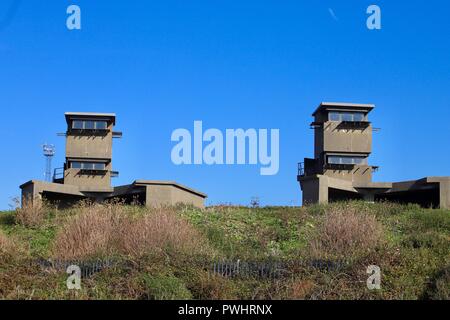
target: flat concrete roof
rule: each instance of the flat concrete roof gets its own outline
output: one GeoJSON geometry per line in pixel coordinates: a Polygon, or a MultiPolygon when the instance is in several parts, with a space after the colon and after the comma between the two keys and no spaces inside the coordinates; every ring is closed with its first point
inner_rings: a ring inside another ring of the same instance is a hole
{"type": "Polygon", "coordinates": [[[31,180],[21,185],[20,188],[23,189],[30,185],[34,185],[35,189],[36,188],[41,191],[40,192],[44,191],[49,192],[67,194],[80,196],[84,196],[84,194],[80,191],[78,186],[63,184],[54,183],[50,182],[35,180],[31,180]]]}
{"type": "Polygon", "coordinates": [[[93,118],[107,118],[112,120],[115,125],[116,115],[115,113],[106,113],[86,112],[66,112],[65,114],[66,120],[67,122],[69,118],[77,117],[86,118],[92,117],[93,118]]]}
{"type": "Polygon", "coordinates": [[[359,110],[369,112],[374,108],[375,108],[375,105],[373,104],[350,103],[340,102],[321,102],[321,103],[317,108],[312,115],[314,116],[319,112],[327,109],[331,109],[334,108],[340,110],[350,109],[351,110],[359,110]]]}
{"type": "Polygon", "coordinates": [[[198,195],[202,197],[207,198],[207,195],[201,192],[183,185],[178,183],[174,181],[170,181],[150,180],[135,180],[132,184],[136,186],[143,185],[171,185],[187,191],[198,195]]]}

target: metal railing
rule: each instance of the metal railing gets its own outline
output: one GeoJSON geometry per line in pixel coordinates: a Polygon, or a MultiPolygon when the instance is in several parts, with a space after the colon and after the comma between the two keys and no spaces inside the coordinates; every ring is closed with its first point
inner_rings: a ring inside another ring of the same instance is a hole
{"type": "Polygon", "coordinates": [[[300,162],[299,164],[298,162],[298,176],[304,176],[305,174],[304,166],[304,162],[300,162]]]}
{"type": "Polygon", "coordinates": [[[54,169],[53,178],[53,182],[55,182],[56,181],[64,178],[64,167],[60,167],[62,168],[56,168],[54,169]]]}
{"type": "Polygon", "coordinates": [[[111,178],[114,178],[119,177],[119,172],[117,171],[111,171],[110,174],[111,174],[111,178]]]}

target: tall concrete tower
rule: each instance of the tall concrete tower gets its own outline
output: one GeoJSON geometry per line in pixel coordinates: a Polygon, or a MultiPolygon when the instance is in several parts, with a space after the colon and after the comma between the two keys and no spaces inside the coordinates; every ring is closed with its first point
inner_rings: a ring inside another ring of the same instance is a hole
{"type": "Polygon", "coordinates": [[[372,150],[372,126],[368,119],[368,115],[375,105],[369,104],[334,103],[322,102],[313,114],[314,120],[310,125],[314,130],[314,159],[305,158],[304,162],[299,164],[298,180],[303,191],[303,204],[329,201],[328,200],[344,198],[365,198],[373,200],[370,192],[355,192],[355,187],[366,187],[372,182],[372,172],[378,168],[369,164],[369,156],[372,150]]]}
{"type": "Polygon", "coordinates": [[[116,119],[115,114],[89,113],[76,113],[70,112],[65,114],[67,124],[66,141],[66,159],[64,167],[64,184],[78,186],[81,192],[112,192],[111,178],[119,174],[112,170],[112,139],[115,137],[121,137],[121,133],[113,131],[116,119]]]}

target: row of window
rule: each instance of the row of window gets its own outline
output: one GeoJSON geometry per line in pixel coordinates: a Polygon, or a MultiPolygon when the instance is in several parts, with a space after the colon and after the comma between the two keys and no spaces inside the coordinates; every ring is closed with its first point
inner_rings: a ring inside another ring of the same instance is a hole
{"type": "Polygon", "coordinates": [[[70,167],[74,169],[94,170],[105,170],[106,166],[106,164],[105,163],[91,162],[83,162],[73,161],[70,163],[70,167]]]}
{"type": "Polygon", "coordinates": [[[72,129],[81,130],[106,130],[107,128],[107,121],[102,121],[82,120],[75,120],[73,121],[72,122],[72,129]]]}
{"type": "Polygon", "coordinates": [[[363,165],[367,165],[367,157],[355,156],[328,156],[327,160],[328,164],[348,164],[363,165]]]}
{"type": "Polygon", "coordinates": [[[365,117],[364,113],[360,112],[329,112],[329,121],[352,121],[350,122],[364,121],[365,117]]]}

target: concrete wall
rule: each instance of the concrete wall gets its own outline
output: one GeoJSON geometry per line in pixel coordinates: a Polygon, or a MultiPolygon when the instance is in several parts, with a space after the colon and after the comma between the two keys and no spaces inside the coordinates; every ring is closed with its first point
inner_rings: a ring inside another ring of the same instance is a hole
{"type": "Polygon", "coordinates": [[[181,203],[189,203],[197,207],[199,207],[203,208],[205,199],[204,198],[200,196],[185,190],[175,187],[173,187],[172,192],[172,201],[174,204],[181,203]]]}
{"type": "Polygon", "coordinates": [[[316,203],[328,203],[328,188],[327,177],[321,176],[317,176],[315,177],[311,177],[303,179],[302,178],[300,182],[303,196],[302,197],[302,201],[303,205],[308,205],[316,203]]]}
{"type": "Polygon", "coordinates": [[[354,182],[360,184],[367,183],[371,182],[372,178],[372,167],[367,165],[356,165],[352,170],[331,170],[329,169],[324,171],[324,175],[335,178],[354,182]]]}
{"type": "Polygon", "coordinates": [[[107,191],[111,189],[111,172],[110,174],[111,167],[111,163],[105,167],[109,171],[104,174],[98,175],[94,175],[80,174],[80,169],[74,169],[70,168],[65,170],[64,175],[64,184],[73,185],[79,186],[81,191],[96,191],[94,190],[103,191],[107,191]]]}
{"type": "MultiPolygon", "coordinates": [[[[108,131],[104,133],[88,133],[90,132],[82,133],[75,132],[71,133],[69,129],[66,138],[66,158],[86,161],[98,159],[105,159],[109,161],[106,166],[107,173],[99,175],[91,175],[81,174],[79,169],[68,168],[69,163],[65,163],[67,167],[64,173],[64,184],[74,185],[79,186],[81,191],[97,192],[111,192],[111,177],[112,163],[111,165],[112,153],[113,125],[110,121],[108,124],[108,131]]],[[[90,119],[94,119],[97,117],[93,117],[90,119]]]]}
{"type": "Polygon", "coordinates": [[[439,183],[440,201],[440,208],[443,209],[450,209],[450,179],[447,179],[447,181],[442,181],[439,183]]]}
{"type": "Polygon", "coordinates": [[[191,192],[177,187],[172,185],[146,185],[146,205],[150,207],[158,207],[166,205],[175,205],[179,203],[191,204],[198,207],[203,208],[204,206],[204,198],[191,192]]]}
{"type": "Polygon", "coordinates": [[[105,159],[112,159],[112,132],[110,131],[105,135],[80,135],[68,134],[66,138],[66,158],[82,158],[105,159]]]}
{"type": "Polygon", "coordinates": [[[63,199],[66,194],[69,197],[77,196],[75,197],[85,197],[79,190],[77,186],[66,185],[54,183],[51,183],[40,181],[33,180],[21,186],[22,192],[21,196],[23,201],[23,199],[29,200],[42,199],[42,195],[46,192],[49,193],[60,194],[63,199]]]}
{"type": "Polygon", "coordinates": [[[324,123],[323,136],[323,152],[342,152],[365,153],[370,153],[372,149],[372,127],[370,126],[364,129],[338,129],[339,122],[327,121],[329,122],[324,123]]]}

